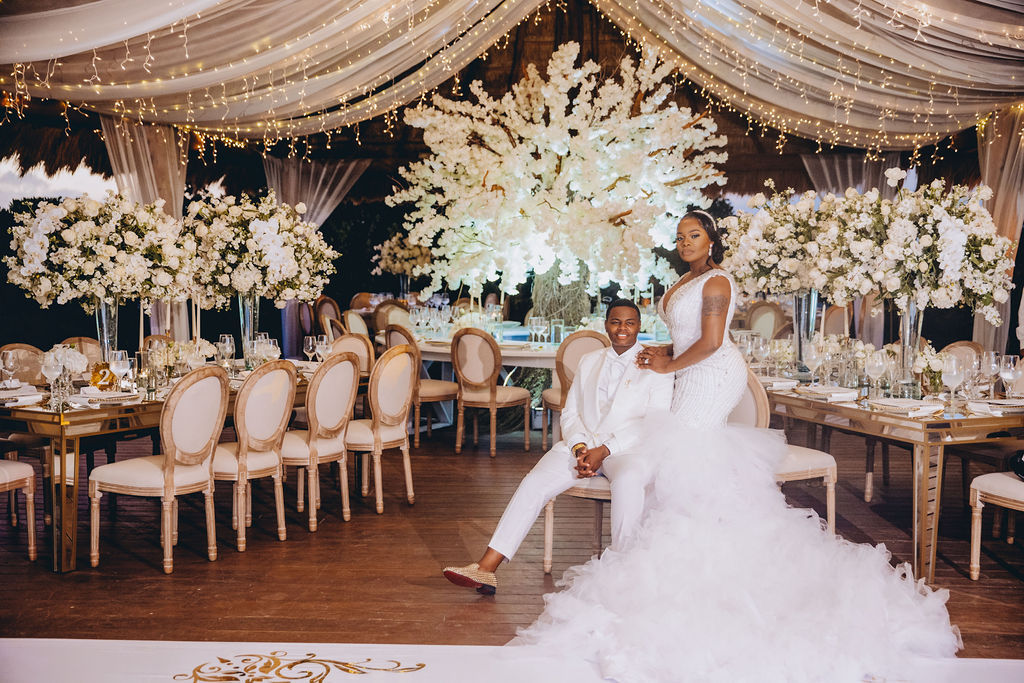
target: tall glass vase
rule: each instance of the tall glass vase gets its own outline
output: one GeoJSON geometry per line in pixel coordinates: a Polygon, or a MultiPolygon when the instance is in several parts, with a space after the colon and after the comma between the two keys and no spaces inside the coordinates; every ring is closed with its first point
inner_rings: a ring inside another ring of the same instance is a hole
{"type": "Polygon", "coordinates": [[[241,341],[243,354],[246,361],[246,368],[251,370],[250,361],[252,353],[252,345],[259,326],[259,298],[254,294],[240,294],[238,296],[241,333],[241,341]]]}
{"type": "Polygon", "coordinates": [[[399,300],[408,301],[409,297],[409,276],[406,274],[398,274],[399,288],[399,300]]]}
{"type": "Polygon", "coordinates": [[[117,349],[118,323],[118,301],[110,302],[94,299],[94,313],[97,331],[97,339],[100,345],[102,363],[109,363],[110,352],[117,349]]]}
{"type": "Polygon", "coordinates": [[[923,317],[923,311],[919,309],[915,302],[909,301],[906,310],[902,312],[900,322],[900,374],[896,381],[896,385],[893,392],[895,396],[906,398],[921,398],[921,383],[916,379],[913,368],[916,356],[919,350],[923,317]]]}
{"type": "Polygon", "coordinates": [[[810,378],[809,369],[804,362],[804,353],[806,348],[812,341],[815,334],[819,292],[815,289],[801,290],[795,293],[793,316],[795,352],[797,367],[797,379],[810,378]]]}

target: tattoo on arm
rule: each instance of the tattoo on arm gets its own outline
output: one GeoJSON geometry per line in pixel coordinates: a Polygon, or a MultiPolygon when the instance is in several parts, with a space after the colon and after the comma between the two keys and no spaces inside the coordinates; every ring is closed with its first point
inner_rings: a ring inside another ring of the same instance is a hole
{"type": "Polygon", "coordinates": [[[721,316],[727,314],[729,303],[729,297],[720,295],[703,296],[702,309],[702,316],[706,317],[717,316],[721,316]]]}

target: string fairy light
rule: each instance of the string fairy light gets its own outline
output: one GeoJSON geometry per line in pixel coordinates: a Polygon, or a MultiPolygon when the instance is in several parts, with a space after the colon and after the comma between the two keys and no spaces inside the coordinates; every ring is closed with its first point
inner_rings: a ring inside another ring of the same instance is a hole
{"type": "MultiPolygon", "coordinates": [[[[507,49],[511,32],[529,20],[536,26],[548,12],[568,11],[564,0],[491,0],[469,3],[452,0],[400,0],[378,5],[355,0],[340,8],[307,2],[297,21],[269,28],[264,37],[236,46],[223,60],[208,59],[207,48],[189,38],[189,31],[207,35],[216,21],[244,11],[245,3],[229,0],[215,14],[183,16],[170,25],[109,46],[40,63],[14,64],[0,79],[6,121],[12,106],[19,117],[34,95],[143,121],[168,123],[199,137],[203,145],[251,140],[266,149],[281,141],[304,137],[303,159],[309,155],[309,135],[348,128],[359,142],[358,122],[382,115],[385,132],[392,135],[399,108],[424,101],[449,79],[455,93],[461,90],[460,70],[492,49],[507,49]],[[146,56],[139,65],[132,52],[146,56]],[[389,68],[377,67],[386,58],[389,68]]],[[[777,131],[775,147],[780,150],[791,135],[817,140],[819,151],[841,145],[871,150],[918,149],[976,123],[989,112],[972,109],[980,89],[999,102],[988,85],[999,81],[963,60],[960,72],[951,73],[904,48],[891,54],[879,47],[878,26],[883,26],[888,36],[937,49],[974,40],[987,57],[1018,56],[1024,47],[1024,26],[972,17],[943,5],[889,0],[799,0],[790,7],[756,0],[645,2],[638,0],[588,0],[637,51],[653,44],[711,106],[743,116],[750,130],[777,131]]]]}

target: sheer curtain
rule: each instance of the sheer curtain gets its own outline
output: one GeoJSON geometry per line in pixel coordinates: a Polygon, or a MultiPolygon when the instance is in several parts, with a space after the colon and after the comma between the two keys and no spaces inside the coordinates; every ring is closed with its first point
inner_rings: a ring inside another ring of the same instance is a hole
{"type": "MultiPolygon", "coordinates": [[[[831,192],[840,196],[849,186],[863,192],[876,187],[882,196],[890,198],[895,195],[895,190],[886,184],[884,174],[886,169],[900,165],[900,154],[888,153],[875,160],[870,160],[863,154],[822,154],[801,154],[802,161],[816,191],[820,193],[831,192]]],[[[865,305],[865,298],[860,298],[854,301],[854,324],[857,338],[881,348],[884,336],[884,320],[882,314],[870,315],[871,300],[865,305]]]]}
{"type": "MultiPolygon", "coordinates": [[[[306,204],[305,220],[319,226],[328,218],[370,164],[370,159],[306,161],[296,158],[282,159],[264,156],[264,166],[269,188],[275,191],[279,201],[293,206],[301,202],[306,204]]],[[[301,347],[302,337],[298,316],[298,301],[290,301],[282,311],[282,346],[285,357],[302,357],[301,347]]]]}
{"type": "MultiPolygon", "coordinates": [[[[165,212],[179,220],[182,216],[187,158],[186,140],[184,132],[169,126],[155,125],[141,125],[129,120],[101,115],[101,122],[104,141],[109,155],[114,176],[119,192],[136,201],[150,203],[163,198],[165,212]]],[[[154,302],[151,312],[150,329],[152,333],[168,334],[177,340],[189,340],[188,306],[186,302],[172,303],[154,302]]]]}
{"type": "MultiPolygon", "coordinates": [[[[979,158],[982,181],[994,191],[988,206],[999,232],[1015,241],[1020,239],[1022,224],[1024,220],[1024,104],[1003,109],[978,126],[979,158]]],[[[1005,352],[1009,330],[1010,306],[1009,300],[1000,307],[1003,324],[995,328],[979,316],[975,317],[973,338],[987,350],[1005,352]]],[[[1024,338],[1024,326],[1019,322],[1017,333],[1018,338],[1024,338]]]]}

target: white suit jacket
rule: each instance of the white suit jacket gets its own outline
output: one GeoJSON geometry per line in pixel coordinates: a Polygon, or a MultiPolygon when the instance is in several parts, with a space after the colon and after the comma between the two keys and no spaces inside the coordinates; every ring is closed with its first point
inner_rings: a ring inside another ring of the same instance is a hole
{"type": "Polygon", "coordinates": [[[585,354],[581,359],[560,416],[560,423],[565,446],[570,447],[581,442],[590,447],[607,446],[611,454],[627,451],[635,447],[643,436],[640,428],[643,418],[653,411],[662,412],[669,410],[673,391],[673,373],[662,374],[649,370],[642,370],[630,363],[622,375],[606,414],[600,414],[598,383],[606,355],[606,349],[585,354]]]}

